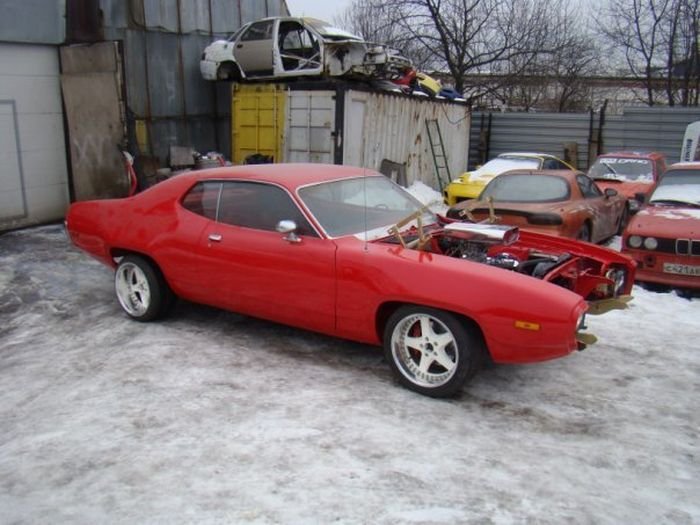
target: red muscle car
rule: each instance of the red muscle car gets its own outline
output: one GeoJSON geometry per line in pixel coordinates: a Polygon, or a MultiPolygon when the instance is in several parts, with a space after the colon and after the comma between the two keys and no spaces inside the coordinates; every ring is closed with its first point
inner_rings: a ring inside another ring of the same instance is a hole
{"type": "Polygon", "coordinates": [[[626,199],[613,189],[600,190],[592,180],[580,172],[567,170],[534,171],[526,170],[513,170],[496,177],[486,187],[477,201],[466,201],[459,203],[448,210],[447,216],[456,219],[468,217],[478,220],[485,220],[495,213],[491,219],[500,223],[558,236],[598,243],[622,232],[628,217],[626,199]]]}
{"type": "Polygon", "coordinates": [[[672,286],[683,289],[700,290],[700,162],[672,164],[662,177],[651,195],[649,202],[630,222],[624,233],[622,243],[622,251],[635,259],[638,265],[637,276],[638,281],[672,286]]]}
{"type": "Polygon", "coordinates": [[[622,151],[607,153],[599,156],[587,172],[588,176],[594,179],[601,190],[612,188],[625,196],[628,200],[630,213],[636,213],[651,193],[654,186],[666,169],[665,154],[657,152],[646,152],[622,151]]]}
{"type": "Polygon", "coordinates": [[[524,232],[508,226],[452,223],[435,215],[403,189],[381,174],[361,168],[315,164],[274,164],[241,166],[189,172],[172,178],[134,196],[123,199],[73,203],[66,217],[67,230],[73,243],[115,270],[115,291],[123,310],[135,320],[148,321],[164,315],[176,297],[365,343],[383,345],[390,366],[401,384],[423,394],[437,397],[455,394],[485,359],[507,363],[526,363],[561,357],[595,340],[582,330],[585,311],[599,313],[619,304],[615,298],[630,292],[634,275],[633,261],[617,253],[582,243],[524,232]]]}

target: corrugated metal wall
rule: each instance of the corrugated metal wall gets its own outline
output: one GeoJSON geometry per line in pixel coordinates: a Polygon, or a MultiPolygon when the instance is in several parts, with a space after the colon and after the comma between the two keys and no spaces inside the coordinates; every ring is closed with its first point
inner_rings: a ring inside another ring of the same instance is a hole
{"type": "Polygon", "coordinates": [[[16,0],[0,0],[0,41],[20,43],[50,44],[55,45],[63,43],[66,31],[65,24],[65,0],[46,0],[38,1],[16,0]]]}
{"type": "MultiPolygon", "coordinates": [[[[547,153],[563,157],[565,144],[575,142],[577,146],[577,167],[584,170],[588,168],[588,156],[591,139],[597,140],[601,115],[545,113],[487,113],[475,112],[472,117],[469,164],[469,169],[473,169],[480,161],[480,134],[483,138],[482,130],[488,129],[489,115],[491,119],[490,139],[488,143],[488,159],[509,151],[534,151],[547,153]]],[[[687,124],[700,119],[700,108],[625,108],[623,115],[607,116],[603,119],[601,153],[625,149],[635,150],[659,151],[666,154],[669,162],[679,161],[682,140],[687,124]]]]}
{"type": "MultiPolygon", "coordinates": [[[[378,170],[383,158],[405,165],[408,185],[418,180],[439,190],[439,186],[426,127],[426,120],[437,120],[439,125],[446,156],[452,178],[459,175],[466,163],[469,144],[470,112],[466,105],[429,100],[419,97],[408,97],[377,93],[362,93],[366,98],[364,123],[360,130],[362,138],[362,155],[365,165],[378,170]]],[[[349,112],[346,105],[346,117],[349,112]]],[[[348,159],[348,151],[344,156],[348,159]]],[[[345,136],[346,144],[349,138],[345,136]]],[[[448,179],[441,182],[448,183],[448,179]]]]}
{"type": "Polygon", "coordinates": [[[635,149],[659,151],[665,153],[669,162],[679,162],[683,138],[687,125],[695,121],[700,121],[700,108],[626,108],[621,117],[606,119],[603,129],[603,151],[611,151],[623,149],[635,149]]]}
{"type": "Polygon", "coordinates": [[[148,150],[139,153],[155,155],[165,164],[171,144],[191,146],[202,153],[215,149],[230,156],[230,85],[204,81],[199,74],[199,62],[202,51],[214,39],[227,37],[245,23],[262,17],[288,14],[285,0],[99,0],[104,17],[104,39],[123,41],[128,116],[131,131],[140,120],[147,133],[146,142],[148,150]]]}

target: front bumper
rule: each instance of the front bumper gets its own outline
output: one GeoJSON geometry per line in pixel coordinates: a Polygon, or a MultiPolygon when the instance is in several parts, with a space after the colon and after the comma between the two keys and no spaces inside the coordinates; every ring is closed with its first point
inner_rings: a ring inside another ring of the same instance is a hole
{"type": "Polygon", "coordinates": [[[677,272],[700,268],[700,257],[681,256],[644,250],[636,250],[625,248],[621,251],[634,259],[637,264],[636,277],[637,281],[666,285],[672,287],[687,288],[700,290],[700,275],[691,275],[677,272]]]}
{"type": "Polygon", "coordinates": [[[444,189],[444,200],[447,205],[452,206],[462,201],[477,198],[481,193],[485,186],[485,183],[476,183],[472,182],[466,183],[453,181],[444,189]]]}

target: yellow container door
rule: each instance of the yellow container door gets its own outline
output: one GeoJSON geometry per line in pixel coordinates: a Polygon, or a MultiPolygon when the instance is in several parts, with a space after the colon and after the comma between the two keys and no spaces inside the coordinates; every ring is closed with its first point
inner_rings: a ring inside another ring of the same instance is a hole
{"type": "Polygon", "coordinates": [[[286,91],[283,85],[277,84],[244,84],[234,83],[232,87],[231,130],[232,150],[232,159],[235,164],[243,164],[250,155],[261,155],[271,157],[273,162],[282,162],[286,91]]]}

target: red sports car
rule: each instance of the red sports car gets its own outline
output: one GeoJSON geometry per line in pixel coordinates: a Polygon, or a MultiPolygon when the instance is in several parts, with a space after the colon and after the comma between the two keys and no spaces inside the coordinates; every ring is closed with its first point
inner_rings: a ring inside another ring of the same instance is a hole
{"type": "Polygon", "coordinates": [[[595,340],[582,331],[585,311],[600,313],[623,302],[617,297],[630,291],[635,273],[631,259],[606,249],[496,225],[476,225],[439,219],[402,188],[380,174],[360,168],[314,164],[248,165],[199,171],[176,176],[131,198],[73,203],[65,221],[73,243],[115,270],[115,290],[120,304],[130,317],[144,322],[163,316],[177,297],[365,343],[383,345],[389,363],[400,383],[420,393],[437,397],[455,394],[486,358],[505,363],[526,363],[561,357],[595,340]]]}
{"type": "Polygon", "coordinates": [[[594,179],[601,190],[611,188],[616,190],[627,198],[630,212],[636,213],[649,196],[654,186],[666,169],[665,154],[657,152],[646,152],[622,151],[608,153],[600,155],[588,171],[588,176],[594,179]]]}
{"type": "Polygon", "coordinates": [[[684,289],[700,289],[700,162],[672,164],[662,177],[652,194],[647,205],[631,220],[623,236],[622,251],[635,259],[638,265],[637,276],[638,281],[667,285],[684,289]]]}
{"type": "Polygon", "coordinates": [[[456,219],[468,218],[479,220],[490,220],[548,234],[598,243],[622,232],[627,221],[628,211],[625,198],[613,189],[600,190],[592,179],[579,172],[568,170],[533,171],[529,170],[513,170],[494,178],[485,188],[477,201],[462,201],[448,210],[447,216],[456,219]]]}

